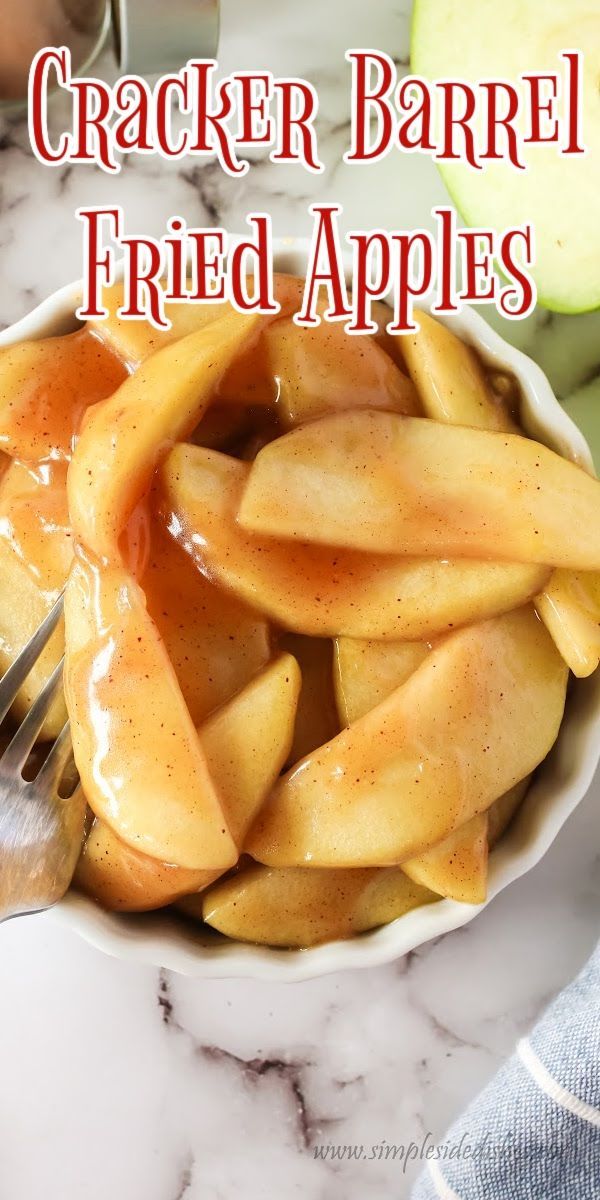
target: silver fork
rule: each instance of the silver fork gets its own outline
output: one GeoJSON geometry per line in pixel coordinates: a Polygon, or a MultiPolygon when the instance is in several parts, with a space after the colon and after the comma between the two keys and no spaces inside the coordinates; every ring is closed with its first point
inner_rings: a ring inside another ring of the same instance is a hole
{"type": "MultiPolygon", "coordinates": [[[[70,733],[68,721],[50,748],[34,780],[26,781],[22,772],[50,707],[62,684],[63,660],[58,664],[0,758],[0,920],[48,908],[61,899],[70,884],[82,843],[86,805],[81,787],[78,782],[68,797],[61,797],[59,788],[72,754],[70,733]]],[[[63,600],[62,594],[34,635],[0,681],[0,724],[4,720],[18,692],[48,641],[62,614],[63,600]]]]}

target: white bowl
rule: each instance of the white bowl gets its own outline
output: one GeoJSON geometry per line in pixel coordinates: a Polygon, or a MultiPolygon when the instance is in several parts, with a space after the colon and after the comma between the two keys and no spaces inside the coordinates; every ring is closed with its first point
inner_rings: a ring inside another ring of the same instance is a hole
{"type": "MultiPolygon", "coordinates": [[[[393,960],[430,939],[457,928],[472,920],[485,905],[474,906],[445,899],[412,912],[370,933],[304,950],[286,951],[226,941],[164,912],[133,916],[109,914],[88,898],[71,891],[47,916],[78,932],[86,941],[114,956],[160,966],[193,977],[246,977],[294,981],[353,967],[367,967],[393,960]]],[[[488,904],[504,888],[539,862],[589,787],[600,757],[600,671],[589,679],[573,683],[558,741],[540,770],[511,828],[490,857],[488,904]]],[[[522,390],[522,422],[526,431],[566,457],[591,470],[591,455],[582,435],[560,407],[543,372],[529,358],[506,343],[472,308],[442,320],[460,336],[475,346],[487,364],[513,372],[522,390]]],[[[35,339],[70,331],[78,325],[73,315],[81,300],[80,282],[61,289],[22,320],[0,334],[0,347],[26,338],[35,339]]],[[[286,239],[275,243],[275,265],[278,270],[303,275],[307,264],[308,242],[286,239]]]]}

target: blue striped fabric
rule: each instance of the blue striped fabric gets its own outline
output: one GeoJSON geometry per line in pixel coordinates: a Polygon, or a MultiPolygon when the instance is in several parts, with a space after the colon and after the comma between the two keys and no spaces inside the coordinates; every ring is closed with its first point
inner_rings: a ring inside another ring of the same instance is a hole
{"type": "Polygon", "coordinates": [[[600,945],[578,978],[558,996],[528,1038],[519,1043],[516,1053],[452,1127],[429,1161],[414,1190],[411,1200],[600,1200],[600,945]]]}

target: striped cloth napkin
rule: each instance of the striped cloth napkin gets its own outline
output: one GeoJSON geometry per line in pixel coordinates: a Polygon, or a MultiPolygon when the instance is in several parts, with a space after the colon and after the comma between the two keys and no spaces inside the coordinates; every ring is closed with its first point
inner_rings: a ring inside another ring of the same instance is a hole
{"type": "Polygon", "coordinates": [[[600,1200],[600,944],[582,973],[558,996],[530,1035],[519,1042],[515,1054],[453,1126],[436,1149],[412,1193],[412,1200],[600,1200]]]}

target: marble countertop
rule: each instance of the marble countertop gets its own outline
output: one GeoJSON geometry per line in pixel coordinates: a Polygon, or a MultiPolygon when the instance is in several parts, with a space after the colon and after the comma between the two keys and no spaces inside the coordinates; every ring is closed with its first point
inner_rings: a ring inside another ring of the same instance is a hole
{"type": "MultiPolygon", "coordinates": [[[[386,967],[294,985],[190,981],[161,971],[108,959],[53,923],[52,914],[10,922],[0,930],[0,1190],[12,1200],[126,1198],[130,1200],[245,1200],[302,1195],[305,1200],[354,1200],[407,1197],[419,1164],[372,1153],[371,1146],[420,1144],[427,1133],[436,1139],[490,1076],[556,990],[579,969],[597,937],[600,906],[600,851],[597,832],[598,780],[541,865],[493,903],[474,923],[386,967]],[[362,1158],[320,1158],[317,1146],[364,1146],[362,1158]]],[[[368,169],[346,167],[341,160],[348,136],[348,46],[381,46],[401,64],[408,58],[409,0],[380,0],[373,6],[354,0],[304,0],[301,11],[289,0],[225,0],[220,61],[224,69],[261,66],[311,78],[321,95],[320,146],[327,170],[322,178],[260,159],[242,181],[229,179],[214,166],[169,166],[152,159],[131,160],[117,179],[85,166],[49,172],[32,158],[23,121],[0,122],[0,326],[13,321],[55,288],[80,274],[81,229],[72,212],[81,203],[122,202],[131,229],[159,235],[169,214],[180,213],[192,224],[221,224],[236,232],[252,207],[272,212],[275,234],[308,232],[307,204],[320,197],[342,201],[348,225],[407,227],[425,224],[432,205],[447,197],[428,159],[391,157],[368,169]]],[[[600,361],[598,318],[554,318],[539,314],[510,330],[511,337],[543,362],[563,394],[584,381],[600,361]],[[563,337],[575,352],[556,355],[563,337]]]]}

